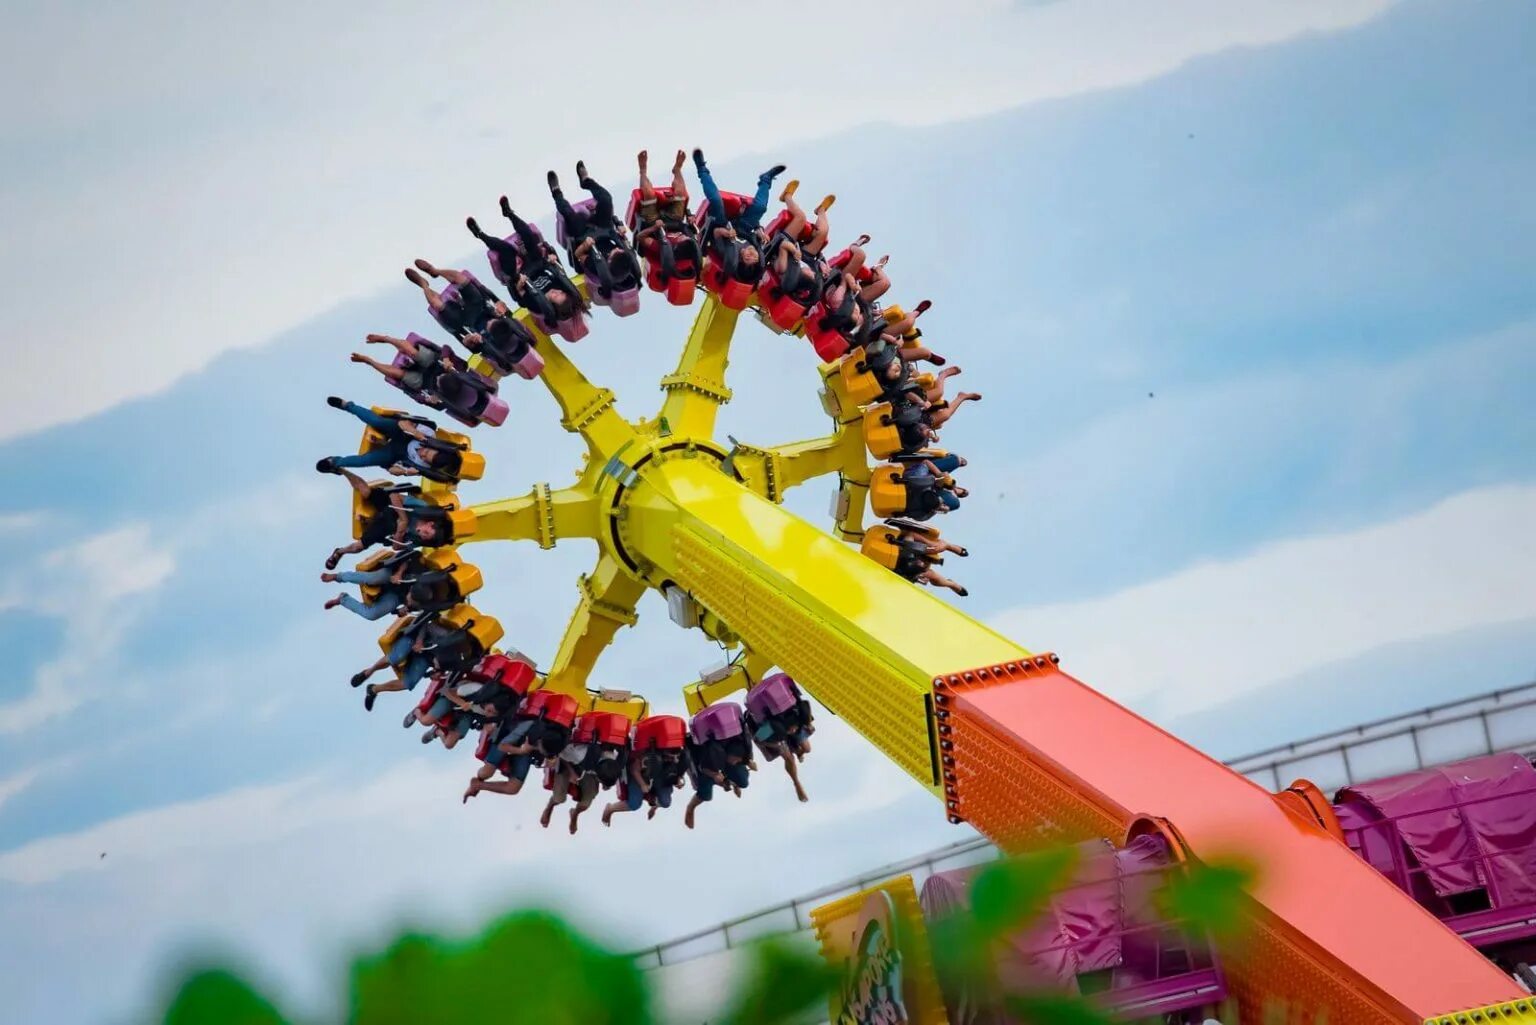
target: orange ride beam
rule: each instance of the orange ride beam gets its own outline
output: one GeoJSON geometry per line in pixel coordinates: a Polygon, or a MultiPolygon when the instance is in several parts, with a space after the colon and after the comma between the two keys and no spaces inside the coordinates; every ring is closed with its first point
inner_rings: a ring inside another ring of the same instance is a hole
{"type": "Polygon", "coordinates": [[[1198,859],[1234,855],[1254,863],[1260,874],[1250,893],[1251,940],[1223,957],[1245,1020],[1267,1021],[1265,1005],[1285,1001],[1288,1014],[1330,1012],[1330,1022],[1419,1022],[1434,1015],[1514,999],[1524,994],[1503,973],[1317,825],[1292,815],[1267,791],[1057,669],[1053,659],[1041,658],[935,678],[947,799],[952,815],[970,822],[1009,850],[1101,836],[1121,837],[1144,815],[1166,819],[1177,842],[1198,859]]]}
{"type": "Polygon", "coordinates": [[[1246,1021],[1265,1022],[1266,1008],[1281,1001],[1292,1015],[1325,1013],[1339,1025],[1421,1022],[1430,1016],[1520,998],[1516,984],[1317,825],[1291,816],[1274,796],[920,589],[906,583],[820,530],[723,476],[712,460],[688,453],[658,454],[637,468],[627,495],[622,536],[648,576],[675,581],[729,625],[753,651],[779,665],[921,782],[945,796],[951,810],[1009,850],[1103,836],[1120,841],[1143,815],[1168,819],[1189,855],[1200,860],[1238,853],[1255,863],[1261,877],[1252,894],[1255,942],[1223,957],[1246,1021]]]}

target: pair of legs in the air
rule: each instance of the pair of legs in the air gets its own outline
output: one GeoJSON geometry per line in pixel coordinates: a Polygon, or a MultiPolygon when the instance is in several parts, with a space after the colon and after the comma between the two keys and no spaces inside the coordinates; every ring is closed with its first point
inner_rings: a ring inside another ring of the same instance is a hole
{"type": "Polygon", "coordinates": [[[694,829],[696,812],[699,806],[711,800],[716,786],[728,788],[739,798],[750,781],[750,772],[756,769],[755,761],[741,761],[727,764],[722,772],[716,774],[704,768],[699,768],[695,792],[685,810],[684,823],[687,828],[694,829]]]}
{"type": "Polygon", "coordinates": [[[384,437],[385,443],[366,452],[330,457],[321,461],[319,468],[328,472],[367,467],[390,468],[398,466],[407,469],[407,448],[413,436],[402,425],[401,419],[376,413],[355,403],[333,396],[328,398],[328,403],[351,414],[384,437]]]}
{"type": "Polygon", "coordinates": [[[607,230],[613,226],[615,214],[614,203],[611,193],[588,175],[583,161],[577,161],[576,168],[578,183],[593,197],[594,205],[589,212],[578,212],[565,196],[559,184],[558,175],[552,170],[546,173],[547,182],[558,213],[564,224],[568,237],[579,237],[589,229],[607,230]]]}
{"type": "Polygon", "coordinates": [[[713,219],[718,226],[731,222],[742,235],[749,234],[759,228],[766,212],[774,179],[785,170],[785,165],[774,165],[759,176],[753,197],[734,219],[728,217],[722,195],[707,166],[702,150],[695,148],[692,154],[695,167],[713,219]]]}
{"type": "MultiPolygon", "coordinates": [[[[462,290],[474,288],[477,282],[468,271],[437,266],[424,259],[415,259],[413,268],[407,268],[404,272],[408,281],[420,288],[430,310],[434,313],[441,313],[450,305],[441,293],[433,287],[423,274],[435,279],[441,279],[462,290]]],[[[498,315],[507,315],[506,306],[498,300],[495,311],[498,315]]]]}
{"type": "Polygon", "coordinates": [[[377,597],[370,603],[347,593],[339,594],[325,603],[325,608],[343,607],[364,619],[371,622],[383,619],[398,609],[405,600],[405,590],[390,587],[391,570],[386,567],[369,572],[353,571],[321,574],[324,581],[380,587],[377,597]]]}
{"type": "Polygon", "coordinates": [[[968,590],[957,582],[944,576],[936,569],[929,565],[918,575],[917,580],[928,585],[948,589],[962,597],[968,597],[968,590]]]}
{"type": "Polygon", "coordinates": [[[691,235],[692,229],[688,216],[689,195],[682,171],[686,158],[684,151],[678,150],[672,167],[671,194],[666,210],[661,209],[658,195],[648,173],[648,151],[641,150],[637,157],[641,198],[640,219],[642,226],[635,236],[637,248],[649,241],[655,241],[655,254],[664,282],[680,277],[676,248],[667,225],[681,226],[690,252],[688,259],[691,266],[687,276],[696,277],[698,255],[696,241],[691,235]]]}
{"type": "MultiPolygon", "coordinates": [[[[929,405],[925,413],[925,418],[928,424],[932,429],[936,430],[943,426],[954,414],[960,406],[969,401],[980,401],[982,397],[981,393],[969,392],[960,392],[954,399],[929,405]]],[[[925,396],[917,401],[929,402],[925,396]]]]}
{"type": "Polygon", "coordinates": [[[578,822],[581,814],[591,807],[600,789],[596,778],[589,774],[576,775],[575,771],[561,768],[555,772],[551,797],[541,815],[540,821],[541,827],[548,828],[556,807],[568,800],[570,784],[575,783],[578,787],[578,796],[569,816],[569,832],[574,835],[578,830],[578,822]]]}
{"type": "MultiPolygon", "coordinates": [[[[369,366],[386,378],[398,384],[405,383],[412,373],[420,375],[420,370],[413,371],[387,363],[375,360],[362,353],[353,353],[349,356],[351,361],[369,366]]],[[[422,361],[424,349],[412,340],[376,333],[370,333],[364,338],[367,344],[388,344],[413,361],[422,361]]],[[[444,351],[444,362],[450,366],[454,363],[450,355],[444,351]]]]}

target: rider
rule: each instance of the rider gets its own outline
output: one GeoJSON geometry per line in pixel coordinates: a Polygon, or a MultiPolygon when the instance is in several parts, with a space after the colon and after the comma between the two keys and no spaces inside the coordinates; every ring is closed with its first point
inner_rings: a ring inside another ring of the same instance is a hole
{"type": "Polygon", "coordinates": [[[601,814],[604,826],[611,825],[612,816],[619,813],[638,811],[642,804],[649,804],[647,819],[653,818],[659,808],[671,808],[673,793],[686,776],[686,754],[682,748],[662,749],[653,747],[647,750],[633,750],[630,755],[627,775],[621,784],[619,799],[607,805],[601,814]]]}
{"type": "Polygon", "coordinates": [[[588,212],[577,211],[561,191],[556,171],[547,171],[547,182],[566,233],[572,265],[587,274],[600,293],[606,298],[618,291],[627,291],[638,287],[641,273],[637,258],[626,240],[624,226],[615,218],[612,194],[587,174],[584,162],[578,160],[576,167],[579,184],[592,195],[595,204],[588,212]]]}
{"type": "Polygon", "coordinates": [[[329,396],[326,401],[330,406],[350,413],[383,436],[384,443],[363,453],[329,457],[316,464],[319,472],[338,473],[347,468],[380,467],[397,476],[420,475],[430,480],[446,483],[457,483],[464,446],[438,439],[433,421],[400,413],[382,414],[336,396],[329,396]]]}
{"type": "Polygon", "coordinates": [[[784,165],[775,165],[759,175],[754,196],[733,218],[729,217],[722,195],[709,170],[701,149],[695,148],[691,154],[709,208],[712,228],[710,244],[719,256],[727,275],[754,285],[762,275],[764,264],[761,248],[767,241],[761,228],[762,219],[766,211],[773,180],[786,169],[784,165]]]}
{"type": "Polygon", "coordinates": [[[962,598],[968,596],[968,589],[939,573],[934,567],[934,560],[944,551],[953,551],[963,556],[965,549],[913,532],[902,531],[897,540],[898,558],[895,573],[912,582],[950,589],[962,598]]]}
{"type": "Polygon", "coordinates": [[[462,339],[468,334],[482,332],[492,318],[508,315],[508,308],[499,298],[467,271],[448,268],[439,268],[424,259],[416,259],[413,269],[407,269],[404,274],[410,282],[421,289],[435,320],[456,337],[462,339]],[[417,270],[435,278],[442,278],[455,287],[452,295],[446,296],[432,288],[417,270]]]}
{"type": "Polygon", "coordinates": [[[379,589],[372,603],[343,593],[327,601],[324,607],[330,609],[340,605],[369,621],[376,621],[396,611],[404,603],[411,588],[427,570],[418,549],[408,549],[385,560],[373,569],[365,571],[325,572],[321,574],[321,582],[352,584],[379,589]]]}
{"type": "Polygon", "coordinates": [[[715,740],[699,743],[689,742],[689,757],[694,769],[695,792],[685,810],[684,823],[687,828],[694,829],[696,809],[702,804],[711,800],[716,785],[729,789],[739,797],[750,781],[750,772],[758,768],[751,756],[751,748],[744,734],[727,740],[715,740]]]}
{"type": "Polygon", "coordinates": [[[827,195],[815,209],[815,223],[809,240],[800,241],[808,222],[805,212],[793,199],[800,182],[791,180],[779,197],[791,216],[766,244],[765,256],[777,279],[775,293],[787,296],[802,307],[809,307],[819,299],[825,289],[826,262],[820,258],[828,239],[829,226],[826,214],[835,201],[835,196],[827,195]]]}
{"type": "Polygon", "coordinates": [[[558,254],[531,226],[513,211],[506,195],[500,198],[500,210],[512,223],[522,249],[482,231],[474,218],[468,218],[465,223],[471,233],[498,256],[516,302],[551,325],[575,317],[587,309],[587,304],[560,264],[558,254]]]}
{"type": "Polygon", "coordinates": [[[770,716],[760,723],[748,712],[747,724],[756,746],[767,761],[782,759],[786,772],[791,779],[798,799],[802,802],[809,801],[799,777],[798,764],[811,750],[810,735],[815,732],[808,703],[802,700],[796,707],[786,712],[770,716]]]}
{"type": "Polygon", "coordinates": [[[643,256],[660,268],[659,277],[663,284],[674,279],[697,279],[700,257],[697,227],[688,215],[689,195],[682,171],[687,156],[683,150],[677,151],[672,169],[671,194],[666,204],[662,205],[648,174],[648,152],[643,150],[638,155],[640,198],[637,214],[636,247],[643,256]]]}

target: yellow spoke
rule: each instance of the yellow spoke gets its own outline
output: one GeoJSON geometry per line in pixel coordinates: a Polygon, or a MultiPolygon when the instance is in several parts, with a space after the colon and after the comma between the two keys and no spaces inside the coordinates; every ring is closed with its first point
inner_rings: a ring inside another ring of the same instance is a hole
{"type": "Polygon", "coordinates": [[[475,506],[476,525],[474,534],[464,539],[465,543],[490,540],[507,540],[536,541],[541,548],[550,549],[561,538],[596,538],[602,522],[597,499],[590,488],[578,487],[553,490],[547,484],[539,483],[527,495],[475,506]]]}
{"type": "Polygon", "coordinates": [[[729,402],[732,395],[725,382],[730,345],[739,313],[722,306],[714,296],[706,295],[690,333],[676,371],[662,379],[661,386],[666,395],[660,415],[661,430],[667,434],[704,438],[712,436],[719,407],[729,402]]]}
{"type": "Polygon", "coordinates": [[[544,687],[585,699],[588,679],[598,659],[620,628],[634,625],[637,618],[634,608],[647,586],[626,573],[614,557],[602,555],[592,573],[579,578],[580,600],[568,624],[553,663],[549,668],[544,687]]]}
{"type": "Polygon", "coordinates": [[[819,477],[837,473],[850,477],[862,476],[867,482],[868,474],[863,438],[858,422],[840,426],[838,433],[821,438],[768,447],[738,444],[731,454],[732,466],[751,490],[773,502],[780,503],[788,490],[819,477]]]}
{"type": "Polygon", "coordinates": [[[567,432],[580,433],[594,453],[609,454],[637,437],[632,427],[615,409],[613,392],[606,388],[593,385],[570,359],[562,342],[555,341],[541,331],[526,310],[518,310],[514,315],[535,337],[537,350],[544,361],[544,368],[539,377],[562,411],[561,425],[567,432]]]}

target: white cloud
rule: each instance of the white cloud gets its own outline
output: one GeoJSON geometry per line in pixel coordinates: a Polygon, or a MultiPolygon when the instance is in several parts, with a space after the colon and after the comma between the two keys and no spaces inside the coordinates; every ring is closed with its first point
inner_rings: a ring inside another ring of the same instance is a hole
{"type": "Polygon", "coordinates": [[[0,706],[0,735],[37,727],[80,706],[103,682],[102,677],[133,622],[135,601],[164,584],[177,566],[172,551],[153,542],[148,525],[134,524],[97,534],[69,546],[48,552],[30,566],[23,566],[0,588],[0,609],[21,608],[60,620],[65,625],[58,655],[37,669],[26,695],[0,706]]]}
{"type": "Polygon", "coordinates": [[[1536,533],[1536,486],[1507,486],[1468,491],[1413,515],[1356,531],[1278,542],[1234,560],[1200,564],[1155,581],[1092,600],[1009,610],[992,619],[1000,630],[1030,646],[1057,651],[1068,671],[1123,703],[1155,701],[1160,719],[1195,711],[1311,669],[1390,645],[1536,616],[1536,533]]]}
{"type": "Polygon", "coordinates": [[[26,789],[35,781],[39,774],[39,770],[34,768],[5,777],[0,778],[0,808],[4,807],[6,803],[26,789]]]}
{"type": "Polygon", "coordinates": [[[659,84],[636,57],[635,39],[657,38],[653,11],[627,4],[588,3],[579,22],[557,5],[470,5],[431,19],[410,5],[374,5],[367,19],[299,5],[218,10],[185,2],[85,11],[37,5],[17,11],[0,46],[0,82],[39,101],[7,108],[4,129],[38,157],[31,174],[11,174],[0,207],[10,242],[0,256],[0,291],[14,315],[10,336],[31,339],[0,392],[8,412],[0,437],[67,421],[161,388],[228,348],[254,345],[340,301],[372,292],[416,254],[446,258],[472,248],[460,224],[471,208],[494,219],[494,196],[510,190],[529,211],[545,209],[540,172],[583,156],[615,184],[628,180],[634,149],[700,142],[719,159],[778,148],[868,122],[931,123],[1148,79],[1197,55],[1353,25],[1380,13],[1390,0],[1178,0],[1153,6],[1134,0],[1088,0],[1022,8],[992,0],[947,4],[938,34],[933,5],[910,0],[882,5],[878,14],[798,0],[750,23],[716,4],[694,0],[669,6],[659,84]],[[807,76],[716,73],[709,57],[744,32],[757,53],[793,53],[807,76]],[[62,345],[74,354],[69,394],[27,386],[62,345]],[[94,300],[83,307],[68,302],[78,274],[37,275],[38,266],[84,272],[94,300]],[[584,60],[576,67],[555,40],[582,31],[584,60]],[[68,38],[71,60],[59,63],[38,40],[68,38]],[[684,94],[664,95],[690,65],[698,72],[684,94]],[[111,273],[102,273],[99,239],[113,239],[111,273]],[[844,91],[858,102],[825,102],[844,91]]]}
{"type": "Polygon", "coordinates": [[[13,950],[11,969],[20,979],[68,954],[92,969],[94,986],[47,1006],[51,1021],[115,1020],[144,1005],[153,976],[177,949],[237,949],[310,1011],[335,998],[336,960],[384,935],[402,918],[453,931],[479,928],[490,915],[523,903],[556,906],[621,945],[641,947],[957,838],[932,801],[833,717],[825,714],[816,752],[802,771],[813,801],[799,805],[778,765],[766,765],[743,799],[718,798],[700,811],[698,831],[684,830],[681,802],[651,822],[629,814],[604,830],[594,809],[574,839],[565,833],[563,813],[548,832],[534,824],[546,794],[534,781],[519,799],[486,794],[463,807],[458,797],[475,764],[467,752],[426,751],[371,770],[350,760],[323,772],[134,812],[63,835],[40,838],[0,853],[0,889],[8,911],[0,920],[0,959],[13,950]],[[136,939],[128,950],[118,940],[129,931],[136,939]]]}

